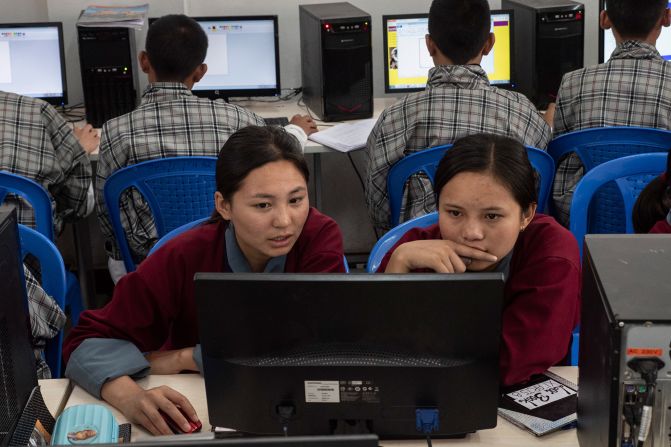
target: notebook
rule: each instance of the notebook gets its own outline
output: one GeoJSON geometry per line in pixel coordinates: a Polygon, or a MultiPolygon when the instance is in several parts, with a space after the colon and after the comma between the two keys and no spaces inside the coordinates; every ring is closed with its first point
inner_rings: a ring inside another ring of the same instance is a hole
{"type": "Polygon", "coordinates": [[[577,385],[559,376],[548,371],[533,378],[526,383],[504,389],[501,394],[498,413],[501,417],[522,428],[530,431],[538,437],[562,428],[573,428],[577,420],[577,385]]]}
{"type": "Polygon", "coordinates": [[[321,131],[311,134],[308,139],[337,150],[341,152],[347,152],[365,147],[368,137],[376,123],[376,119],[366,119],[349,123],[343,123],[321,131]]]}

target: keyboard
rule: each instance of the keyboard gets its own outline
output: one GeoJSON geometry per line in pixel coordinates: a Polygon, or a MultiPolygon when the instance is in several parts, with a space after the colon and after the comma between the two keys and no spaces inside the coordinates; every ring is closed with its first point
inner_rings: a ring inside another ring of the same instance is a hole
{"type": "Polygon", "coordinates": [[[286,117],[272,117],[268,118],[264,118],[264,120],[267,126],[273,125],[280,126],[285,126],[289,124],[289,119],[286,117]]]}

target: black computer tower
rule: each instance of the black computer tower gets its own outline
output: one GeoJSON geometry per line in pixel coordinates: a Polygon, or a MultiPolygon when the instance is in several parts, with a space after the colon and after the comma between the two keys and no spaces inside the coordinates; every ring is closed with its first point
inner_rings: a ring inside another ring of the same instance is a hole
{"type": "Polygon", "coordinates": [[[87,122],[97,128],[101,127],[107,120],[131,111],[135,108],[137,95],[137,74],[136,53],[134,41],[134,30],[127,28],[89,27],[77,26],[78,34],[79,54],[87,122]]]}
{"type": "Polygon", "coordinates": [[[368,118],[372,116],[373,109],[372,59],[371,36],[371,20],[370,15],[348,3],[337,3],[306,5],[299,5],[303,96],[306,105],[323,120],[328,121],[368,118]]]}
{"type": "Polygon", "coordinates": [[[544,109],[551,102],[555,101],[558,89],[564,74],[583,67],[584,43],[584,5],[570,0],[502,0],[502,8],[515,10],[515,27],[513,43],[514,61],[518,90],[524,94],[538,107],[544,109]]]}
{"type": "Polygon", "coordinates": [[[583,279],[579,361],[578,436],[580,447],[636,446],[637,442],[627,442],[626,436],[636,436],[628,428],[626,417],[635,413],[634,407],[648,396],[640,373],[631,367],[632,363],[644,359],[660,359],[664,365],[658,370],[650,432],[644,446],[649,447],[668,447],[671,431],[671,284],[668,278],[671,271],[671,235],[586,235],[583,259],[583,279]]]}

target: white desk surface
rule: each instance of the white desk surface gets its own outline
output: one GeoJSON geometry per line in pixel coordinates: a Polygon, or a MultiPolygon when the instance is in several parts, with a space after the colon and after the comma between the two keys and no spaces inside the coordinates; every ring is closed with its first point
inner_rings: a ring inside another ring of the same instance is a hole
{"type": "Polygon", "coordinates": [[[48,409],[52,415],[55,415],[66,393],[70,379],[59,379],[39,380],[40,390],[44,401],[48,409]]]}
{"type": "MultiPolygon", "coordinates": [[[[535,446],[558,447],[578,447],[576,429],[560,431],[538,438],[499,417],[496,429],[482,430],[461,440],[433,440],[433,444],[437,446],[465,446],[530,447],[535,446]]],[[[150,388],[162,385],[168,385],[188,397],[203,423],[203,429],[207,431],[210,427],[208,417],[204,381],[199,374],[162,375],[149,376],[137,382],[144,388],[150,388]]],[[[46,403],[50,410],[57,408],[60,401],[58,389],[64,390],[68,379],[58,379],[40,382],[46,403]]],[[[67,407],[79,404],[90,403],[103,403],[76,385],[67,402],[67,407]]],[[[572,381],[577,383],[578,367],[552,367],[552,371],[572,381]]],[[[380,443],[385,446],[426,447],[426,440],[404,441],[385,441],[380,443]]],[[[132,429],[132,438],[134,442],[151,436],[146,430],[134,425],[132,429]]],[[[111,408],[119,423],[124,423],[128,420],[116,410],[111,408]]]]}

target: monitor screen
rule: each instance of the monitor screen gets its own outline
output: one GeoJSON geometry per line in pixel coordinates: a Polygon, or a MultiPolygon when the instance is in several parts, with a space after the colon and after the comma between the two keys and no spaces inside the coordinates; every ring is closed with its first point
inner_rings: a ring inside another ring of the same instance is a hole
{"type": "Polygon", "coordinates": [[[64,51],[62,26],[61,22],[46,23],[0,24],[0,90],[42,99],[54,105],[64,105],[67,101],[64,51]]]}
{"type": "Polygon", "coordinates": [[[245,17],[193,17],[207,33],[209,45],[205,62],[208,67],[206,74],[192,89],[196,95],[212,98],[238,96],[271,96],[280,94],[278,31],[278,16],[247,16],[245,17]]]}
{"type": "Polygon", "coordinates": [[[496,426],[498,400],[498,363],[504,283],[502,275],[497,273],[381,275],[197,273],[195,279],[195,294],[210,424],[253,434],[311,435],[371,432],[381,437],[424,437],[417,429],[417,410],[434,413],[439,426],[432,436],[456,435],[496,426]]]}
{"type": "MultiPolygon", "coordinates": [[[[612,30],[604,30],[600,28],[600,39],[599,60],[601,64],[609,60],[612,53],[616,47],[616,42],[612,30]]],[[[661,33],[656,43],[656,46],[661,56],[666,60],[671,60],[671,27],[662,27],[661,33]]],[[[601,1],[600,11],[605,9],[604,1],[602,0],[601,1]]],[[[671,2],[669,2],[667,7],[671,8],[671,2]]]]}
{"type": "MultiPolygon", "coordinates": [[[[383,24],[385,55],[385,89],[386,93],[419,91],[424,89],[427,81],[428,72],[434,65],[425,43],[425,37],[428,32],[428,14],[413,14],[409,15],[383,16],[383,24]]],[[[491,84],[505,86],[512,86],[513,82],[511,73],[512,57],[513,16],[512,11],[491,10],[491,30],[495,35],[495,44],[491,52],[481,60],[481,65],[487,74],[491,84]]]]}

